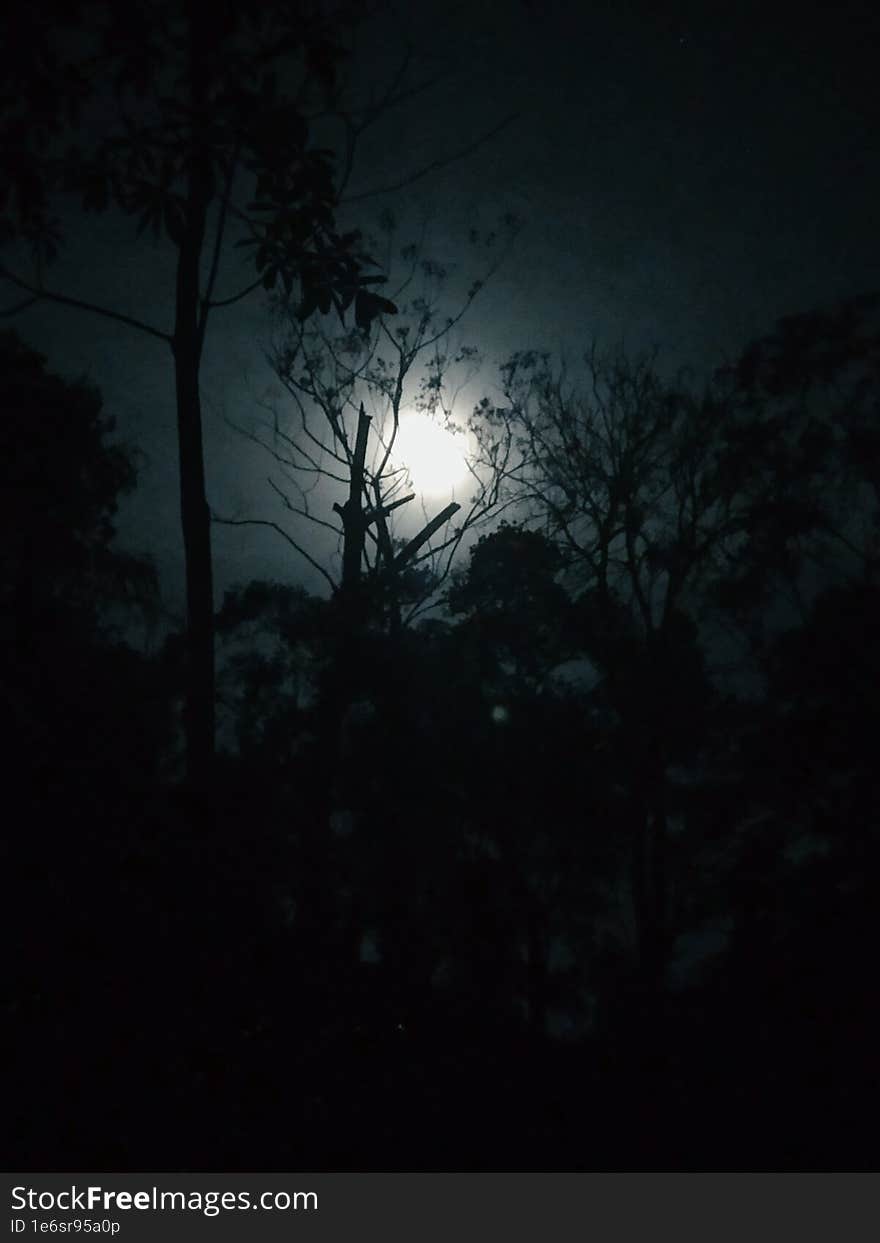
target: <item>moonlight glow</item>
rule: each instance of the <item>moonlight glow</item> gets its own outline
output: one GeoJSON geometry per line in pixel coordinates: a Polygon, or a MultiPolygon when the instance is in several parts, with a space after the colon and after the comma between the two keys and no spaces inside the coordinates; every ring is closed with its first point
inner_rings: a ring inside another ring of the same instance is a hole
{"type": "Polygon", "coordinates": [[[426,414],[415,413],[404,416],[401,420],[394,448],[394,455],[398,462],[407,467],[414,487],[420,493],[448,493],[461,484],[467,473],[465,450],[465,437],[448,431],[426,414]]]}

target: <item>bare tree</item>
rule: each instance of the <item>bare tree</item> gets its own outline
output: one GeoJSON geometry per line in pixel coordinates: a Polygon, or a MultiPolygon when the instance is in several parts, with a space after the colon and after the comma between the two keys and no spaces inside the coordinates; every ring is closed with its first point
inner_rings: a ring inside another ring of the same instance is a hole
{"type": "Polygon", "coordinates": [[[498,503],[501,472],[477,468],[467,453],[468,438],[457,409],[463,390],[478,372],[482,360],[476,347],[458,341],[458,327],[503,257],[515,231],[515,220],[506,219],[501,236],[471,237],[481,252],[482,273],[464,293],[451,315],[442,310],[443,294],[452,274],[444,266],[424,257],[421,245],[404,246],[394,260],[394,221],[387,212],[384,218],[388,267],[403,265],[405,270],[390,292],[398,311],[393,329],[384,323],[346,329],[303,322],[302,314],[283,297],[276,301],[276,338],[267,356],[286,400],[277,394],[260,401],[264,413],[253,426],[237,428],[270,455],[275,469],[268,481],[284,512],[284,520],[218,517],[219,522],[271,526],[323,577],[333,595],[346,600],[350,616],[394,630],[410,623],[437,600],[465,534],[488,519],[498,503]],[[454,499],[433,514],[422,497],[423,526],[404,538],[396,521],[405,507],[419,500],[407,464],[398,450],[401,422],[408,410],[426,414],[463,444],[470,497],[464,504],[454,499]],[[322,560],[317,549],[323,532],[337,553],[322,560]],[[448,520],[461,513],[451,528],[448,520]]]}
{"type": "Polygon", "coordinates": [[[547,353],[519,352],[502,369],[502,400],[477,407],[471,427],[486,463],[506,462],[501,498],[554,541],[565,561],[564,578],[579,597],[576,604],[583,648],[604,672],[614,706],[623,723],[624,778],[632,793],[630,888],[638,932],[639,957],[645,985],[656,987],[671,943],[667,851],[671,767],[677,755],[692,754],[708,690],[695,616],[720,586],[735,581],[747,556],[768,582],[779,580],[791,542],[808,532],[820,520],[811,495],[802,429],[738,400],[728,386],[714,385],[697,394],[685,382],[664,380],[652,355],[631,361],[620,351],[604,354],[592,348],[577,371],[555,364],[547,353]]]}

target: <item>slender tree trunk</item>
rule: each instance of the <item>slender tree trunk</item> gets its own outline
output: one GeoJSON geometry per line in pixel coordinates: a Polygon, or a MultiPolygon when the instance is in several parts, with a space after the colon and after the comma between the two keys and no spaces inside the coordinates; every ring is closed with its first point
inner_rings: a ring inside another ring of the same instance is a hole
{"type": "Polygon", "coordinates": [[[175,365],[179,443],[181,512],[185,557],[187,608],[187,679],[185,713],[186,762],[188,781],[196,788],[205,788],[209,781],[214,752],[214,667],[213,588],[210,519],[205,490],[200,401],[198,390],[198,362],[191,356],[186,332],[175,336],[175,365]]]}
{"type": "Polygon", "coordinates": [[[365,412],[361,402],[357,427],[354,453],[350,469],[349,496],[345,505],[337,510],[342,516],[344,530],[342,583],[340,592],[344,617],[344,626],[350,633],[349,637],[358,636],[365,622],[362,579],[365,532],[363,512],[364,470],[371,419],[365,412]]]}
{"type": "MultiPolygon", "coordinates": [[[[175,371],[180,469],[181,518],[185,558],[187,609],[187,682],[185,712],[186,763],[188,782],[193,789],[204,792],[211,784],[215,737],[213,579],[210,514],[206,497],[202,423],[199,383],[202,343],[199,321],[200,301],[199,273],[211,190],[211,171],[205,154],[199,150],[199,135],[194,130],[188,177],[184,227],[179,244],[176,287],[176,310],[173,348],[175,371]]],[[[191,17],[191,98],[195,116],[200,117],[204,104],[198,26],[191,17]]]]}

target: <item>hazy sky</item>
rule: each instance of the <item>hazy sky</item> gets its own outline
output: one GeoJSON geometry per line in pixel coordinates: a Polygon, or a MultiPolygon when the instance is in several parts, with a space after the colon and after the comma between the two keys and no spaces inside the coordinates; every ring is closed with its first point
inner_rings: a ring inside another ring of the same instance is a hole
{"type": "MultiPolygon", "coordinates": [[[[806,5],[792,25],[770,4],[703,4],[471,2],[401,4],[401,15],[423,50],[422,69],[447,74],[435,87],[388,121],[361,153],[352,192],[379,186],[462,147],[511,113],[517,115],[502,135],[389,200],[407,225],[428,217],[430,245],[443,259],[463,259],[461,240],[474,220],[486,224],[511,209],[526,222],[514,252],[473,310],[465,335],[494,358],[518,347],[562,348],[574,355],[588,340],[665,348],[670,363],[708,367],[771,326],[776,317],[880,286],[876,71],[878,21],[867,5],[806,5]]],[[[47,306],[17,318],[14,326],[64,373],[86,373],[100,385],[122,436],[143,450],[142,486],[121,514],[125,542],[156,553],[172,604],[182,583],[171,357],[161,344],[98,318],[47,306]]],[[[268,327],[258,298],[215,317],[209,332],[204,369],[209,499],[217,510],[277,518],[264,461],[225,426],[223,413],[246,422],[270,377],[260,356],[268,327]]],[[[173,255],[145,241],[132,248],[130,221],[91,217],[71,224],[69,249],[51,277],[52,287],[132,312],[166,329],[172,316],[173,255]]],[[[264,531],[216,529],[217,587],[265,574],[314,583],[283,544],[264,531]]],[[[379,81],[392,44],[388,30],[378,28],[367,38],[360,63],[379,81]]],[[[352,216],[369,227],[382,202],[371,199],[352,216]]]]}

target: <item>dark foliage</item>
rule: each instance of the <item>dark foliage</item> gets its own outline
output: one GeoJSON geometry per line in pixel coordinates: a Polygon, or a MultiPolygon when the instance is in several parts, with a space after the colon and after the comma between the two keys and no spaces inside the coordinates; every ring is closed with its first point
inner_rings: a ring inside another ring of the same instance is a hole
{"type": "MultiPolygon", "coordinates": [[[[633,575],[614,578],[614,540],[590,577],[552,526],[505,525],[478,543],[450,592],[450,617],[391,628],[384,605],[364,620],[353,659],[337,605],[285,584],[254,583],[229,594],[217,619],[226,746],[210,798],[199,801],[173,778],[174,639],[162,666],[131,650],[110,629],[106,607],[130,599],[95,568],[113,561],[112,507],[133,473],[125,453],[106,445],[97,395],[49,376],[41,362],[11,338],[5,345],[4,435],[27,452],[7,460],[2,581],[10,630],[3,667],[4,698],[13,720],[10,862],[18,940],[7,1020],[25,1073],[12,1099],[13,1168],[362,1169],[873,1169],[879,1025],[870,947],[876,938],[878,634],[880,607],[871,559],[850,552],[830,567],[826,538],[859,547],[834,507],[846,453],[801,454],[798,439],[780,435],[775,400],[746,386],[690,479],[707,521],[732,516],[739,552],[762,586],[726,618],[764,636],[751,652],[763,680],[750,696],[710,659],[720,588],[737,580],[740,564],[691,552],[692,578],[665,562],[670,606],[645,610],[637,574],[657,575],[649,550],[673,547],[664,525],[688,511],[654,507],[633,575]],[[784,574],[742,505],[764,506],[774,478],[827,504],[803,514],[784,574]],[[812,574],[813,591],[800,616],[782,607],[793,570],[812,574]]],[[[706,431],[705,406],[683,401],[670,452],[670,478],[706,431]]],[[[783,420],[790,431],[807,417],[787,393],[783,420]]]]}

